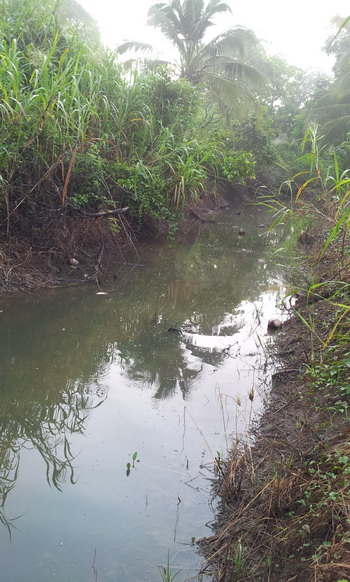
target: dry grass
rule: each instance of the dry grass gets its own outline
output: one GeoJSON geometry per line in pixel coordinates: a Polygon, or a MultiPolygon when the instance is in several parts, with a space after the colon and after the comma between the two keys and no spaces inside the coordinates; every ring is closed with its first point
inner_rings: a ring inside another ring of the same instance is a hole
{"type": "Polygon", "coordinates": [[[349,568],[346,564],[350,554],[349,523],[349,507],[350,495],[348,483],[339,465],[339,458],[350,455],[350,444],[339,435],[337,445],[332,445],[332,450],[319,456],[315,452],[307,458],[301,453],[297,459],[292,454],[289,460],[277,460],[274,450],[266,451],[266,456],[260,456],[259,461],[252,464],[250,451],[234,449],[227,465],[219,493],[221,501],[218,533],[200,542],[201,548],[207,559],[207,563],[218,582],[275,580],[282,581],[322,581],[337,582],[349,568]],[[333,489],[328,488],[331,479],[333,489]],[[315,467],[315,473],[309,473],[315,467]]]}

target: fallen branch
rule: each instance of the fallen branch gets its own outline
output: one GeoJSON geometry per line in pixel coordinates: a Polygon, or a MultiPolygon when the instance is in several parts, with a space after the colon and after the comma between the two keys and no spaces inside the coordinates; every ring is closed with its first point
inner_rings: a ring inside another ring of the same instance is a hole
{"type": "Polygon", "coordinates": [[[93,218],[97,218],[113,216],[119,214],[124,213],[130,208],[128,207],[123,207],[125,208],[120,208],[94,213],[82,212],[82,216],[84,217],[93,218]]]}

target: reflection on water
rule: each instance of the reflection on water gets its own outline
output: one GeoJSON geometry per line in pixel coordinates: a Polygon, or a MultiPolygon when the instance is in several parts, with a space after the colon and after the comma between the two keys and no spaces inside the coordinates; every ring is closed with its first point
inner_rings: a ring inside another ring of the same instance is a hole
{"type": "Polygon", "coordinates": [[[269,253],[277,238],[258,225],[265,220],[260,209],[246,206],[240,218],[228,212],[216,216],[216,224],[192,223],[176,242],[156,241],[143,245],[137,265],[124,264],[118,271],[120,278],[108,287],[108,295],[97,295],[94,287],[44,292],[42,297],[11,298],[3,301],[0,317],[0,357],[1,435],[0,439],[1,555],[3,575],[7,582],[46,582],[51,576],[63,582],[115,581],[152,581],[160,579],[156,564],[166,563],[169,550],[175,569],[183,569],[184,578],[194,572],[199,562],[190,540],[208,534],[205,524],[212,519],[209,496],[213,456],[224,450],[230,433],[245,432],[251,404],[247,396],[253,385],[255,392],[255,407],[261,404],[259,369],[264,355],[260,348],[266,338],[266,319],[275,314],[281,277],[269,260],[269,253]],[[128,477],[125,469],[136,451],[138,455],[128,477]],[[238,237],[238,227],[246,228],[246,237],[238,237]]]}

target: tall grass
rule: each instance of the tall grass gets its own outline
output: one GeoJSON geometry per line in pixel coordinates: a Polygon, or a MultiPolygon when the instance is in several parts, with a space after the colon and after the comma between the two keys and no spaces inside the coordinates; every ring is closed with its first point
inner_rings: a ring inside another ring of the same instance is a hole
{"type": "Polygon", "coordinates": [[[53,2],[34,0],[0,0],[0,214],[7,225],[7,233],[25,228],[31,228],[42,211],[63,208],[112,208],[126,204],[135,217],[174,221],[188,200],[198,198],[209,183],[227,175],[227,163],[234,168],[238,179],[254,174],[253,160],[239,161],[247,154],[225,150],[224,142],[218,143],[201,124],[203,113],[203,94],[184,80],[175,80],[169,70],[127,72],[117,61],[114,53],[102,47],[92,23],[84,12],[74,11],[74,17],[69,17],[70,10],[77,4],[59,0],[53,2]]]}
{"type": "MultiPolygon", "coordinates": [[[[309,165],[308,170],[300,170],[280,188],[285,192],[277,197],[263,197],[261,203],[275,214],[271,228],[280,223],[289,223],[294,240],[293,255],[297,243],[317,244],[317,252],[311,249],[312,261],[304,256],[304,266],[308,265],[308,271],[306,275],[301,270],[299,257],[297,286],[304,295],[310,310],[306,318],[301,312],[297,313],[311,336],[311,345],[316,341],[324,352],[340,334],[343,341],[344,335],[342,328],[350,310],[349,298],[350,292],[350,253],[349,240],[350,218],[350,168],[342,169],[335,151],[331,156],[319,146],[320,142],[317,125],[312,124],[302,140],[302,155],[298,160],[301,165],[309,165]],[[321,334],[317,331],[312,311],[313,303],[321,300],[327,301],[330,312],[335,312],[335,316],[326,335],[321,334]],[[313,236],[313,225],[316,225],[316,240],[313,236]],[[285,193],[286,186],[289,196],[286,200],[285,193]]],[[[305,255],[309,252],[306,244],[305,255]]]]}

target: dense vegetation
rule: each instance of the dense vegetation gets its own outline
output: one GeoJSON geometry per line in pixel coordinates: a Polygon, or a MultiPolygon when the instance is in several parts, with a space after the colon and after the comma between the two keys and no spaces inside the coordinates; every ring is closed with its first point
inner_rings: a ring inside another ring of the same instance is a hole
{"type": "MultiPolygon", "coordinates": [[[[87,230],[89,242],[93,243],[99,229],[86,224],[86,213],[111,212],[107,230],[111,236],[140,231],[148,224],[173,227],[182,215],[186,205],[196,201],[205,191],[215,193],[221,180],[240,182],[254,175],[254,157],[222,124],[214,107],[208,107],[204,88],[198,89],[185,78],[176,79],[168,67],[141,71],[136,68],[131,72],[117,62],[116,55],[101,45],[93,22],[75,2],[55,1],[53,11],[51,4],[37,0],[2,0],[0,31],[0,104],[1,126],[0,186],[3,243],[12,243],[26,240],[30,245],[55,254],[68,244],[72,223],[69,219],[75,218],[74,229],[87,230]],[[128,212],[123,216],[117,212],[127,206],[128,212]]],[[[70,252],[77,252],[72,244],[70,252]]]]}
{"type": "MultiPolygon", "coordinates": [[[[251,30],[233,29],[203,45],[203,37],[218,12],[228,10],[228,5],[218,1],[210,3],[210,10],[200,1],[186,0],[183,15],[188,29],[176,31],[176,21],[171,32],[175,45],[182,33],[192,39],[198,18],[201,24],[195,41],[180,46],[180,76],[169,66],[156,67],[148,61],[129,68],[118,61],[117,55],[102,46],[95,23],[75,0],[57,0],[53,3],[36,0],[1,0],[0,41],[0,149],[0,204],[2,252],[6,263],[15,254],[39,252],[43,270],[49,256],[49,266],[62,266],[69,256],[77,254],[82,247],[98,245],[107,240],[117,243],[149,228],[174,229],[188,208],[202,197],[216,194],[254,177],[264,181],[268,175],[274,176],[281,160],[273,143],[277,135],[285,134],[289,139],[291,119],[302,104],[303,95],[297,96],[296,87],[302,74],[279,59],[269,60],[251,30]],[[287,95],[286,88],[294,86],[294,96],[287,95]],[[192,3],[197,11],[194,18],[190,10],[192,3]]],[[[150,15],[151,24],[158,26],[163,5],[156,5],[150,15]]],[[[13,263],[8,262],[1,283],[13,283],[13,263]]]]}

